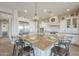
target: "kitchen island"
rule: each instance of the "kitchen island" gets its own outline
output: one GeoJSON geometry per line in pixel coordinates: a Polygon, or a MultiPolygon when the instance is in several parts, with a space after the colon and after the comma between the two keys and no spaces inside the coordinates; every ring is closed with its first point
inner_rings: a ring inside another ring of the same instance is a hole
{"type": "Polygon", "coordinates": [[[54,43],[58,42],[57,41],[57,39],[53,37],[51,38],[49,38],[45,36],[32,36],[26,35],[22,35],[21,37],[24,41],[29,42],[31,43],[34,49],[36,57],[37,56],[49,56],[51,51],[52,46],[53,48],[54,43]]]}

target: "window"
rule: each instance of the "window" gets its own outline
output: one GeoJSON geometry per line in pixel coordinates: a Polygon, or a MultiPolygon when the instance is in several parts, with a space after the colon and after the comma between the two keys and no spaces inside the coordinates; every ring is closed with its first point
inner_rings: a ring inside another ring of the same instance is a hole
{"type": "Polygon", "coordinates": [[[30,23],[26,22],[19,21],[19,34],[28,34],[29,32],[29,24],[30,23]]]}
{"type": "Polygon", "coordinates": [[[40,28],[40,32],[43,33],[44,32],[44,28],[40,28]]]}

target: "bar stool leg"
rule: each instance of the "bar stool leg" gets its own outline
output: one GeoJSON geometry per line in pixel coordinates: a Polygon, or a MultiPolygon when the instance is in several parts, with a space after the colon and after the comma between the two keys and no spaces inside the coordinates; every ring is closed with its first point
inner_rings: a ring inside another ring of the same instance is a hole
{"type": "Polygon", "coordinates": [[[51,49],[50,56],[52,56],[52,51],[51,49]]]}
{"type": "Polygon", "coordinates": [[[33,56],[35,56],[35,53],[33,49],[33,56]]]}
{"type": "Polygon", "coordinates": [[[16,45],[14,43],[13,51],[12,55],[15,56],[16,54],[16,45]]]}
{"type": "Polygon", "coordinates": [[[21,48],[18,53],[18,56],[22,56],[23,54],[23,50],[21,48]]]}

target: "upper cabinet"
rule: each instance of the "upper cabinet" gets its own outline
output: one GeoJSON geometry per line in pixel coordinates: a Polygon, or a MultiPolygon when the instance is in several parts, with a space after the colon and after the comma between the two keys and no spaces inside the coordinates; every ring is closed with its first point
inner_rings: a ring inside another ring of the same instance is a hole
{"type": "Polygon", "coordinates": [[[78,32],[79,26],[79,15],[75,13],[67,15],[61,17],[60,20],[60,27],[61,31],[68,32],[78,32]]]}
{"type": "Polygon", "coordinates": [[[76,16],[74,17],[72,17],[66,18],[67,22],[67,26],[66,24],[67,28],[78,28],[78,17],[76,16]]]}
{"type": "Polygon", "coordinates": [[[67,28],[70,28],[71,23],[71,19],[67,19],[67,28]]]}
{"type": "Polygon", "coordinates": [[[76,17],[72,19],[73,22],[72,23],[74,28],[77,28],[78,27],[78,23],[76,22],[78,22],[78,18],[76,17]]]}

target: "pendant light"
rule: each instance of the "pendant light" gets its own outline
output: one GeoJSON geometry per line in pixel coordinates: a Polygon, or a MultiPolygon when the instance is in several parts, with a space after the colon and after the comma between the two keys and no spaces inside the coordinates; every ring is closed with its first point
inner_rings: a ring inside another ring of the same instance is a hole
{"type": "Polygon", "coordinates": [[[39,19],[37,15],[37,2],[35,2],[35,13],[33,17],[33,20],[36,21],[39,19]]]}

